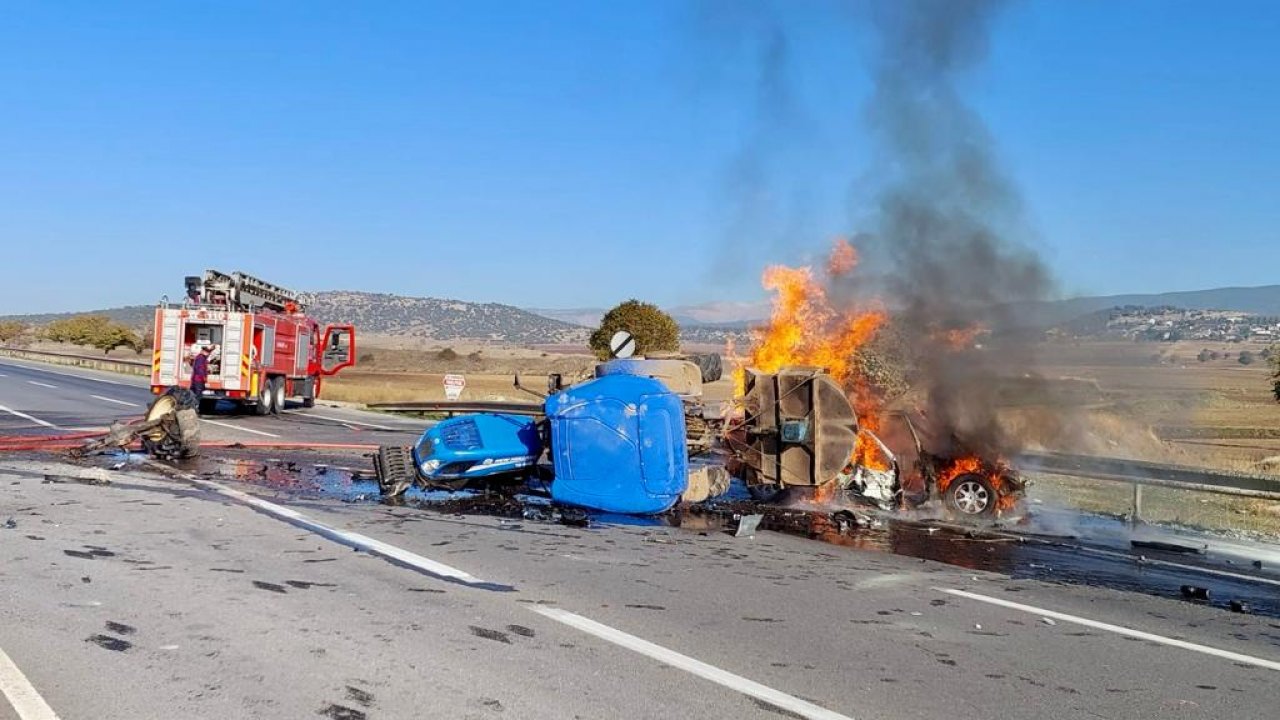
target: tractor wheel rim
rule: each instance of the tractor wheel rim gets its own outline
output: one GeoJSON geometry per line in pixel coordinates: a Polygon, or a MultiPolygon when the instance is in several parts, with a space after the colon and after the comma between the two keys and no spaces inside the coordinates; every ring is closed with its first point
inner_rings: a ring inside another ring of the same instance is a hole
{"type": "Polygon", "coordinates": [[[965,481],[958,486],[955,495],[955,503],[960,510],[967,514],[979,514],[986,508],[990,500],[989,494],[985,487],[975,481],[965,481]]]}

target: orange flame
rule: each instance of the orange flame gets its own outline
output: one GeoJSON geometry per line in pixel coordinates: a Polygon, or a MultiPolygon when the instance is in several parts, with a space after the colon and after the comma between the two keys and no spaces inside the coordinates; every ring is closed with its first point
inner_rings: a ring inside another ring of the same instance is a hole
{"type": "MultiPolygon", "coordinates": [[[[821,367],[850,393],[862,427],[873,431],[879,427],[879,400],[871,390],[870,384],[858,371],[855,353],[875,336],[886,320],[886,312],[877,308],[837,308],[831,303],[821,282],[808,267],[771,266],[765,270],[762,280],[764,287],[773,293],[771,316],[766,326],[752,331],[752,344],[743,363],[735,372],[738,394],[742,392],[747,366],[770,374],[788,366],[821,367]]],[[[845,276],[857,265],[857,253],[847,240],[837,239],[826,267],[829,277],[845,276]]],[[[888,469],[888,464],[873,442],[859,434],[851,461],[876,469],[888,469]]]]}
{"type": "Polygon", "coordinates": [[[844,238],[837,238],[828,259],[827,270],[828,275],[832,277],[841,277],[851,272],[857,266],[858,258],[855,248],[844,238]]]}
{"type": "Polygon", "coordinates": [[[976,347],[978,337],[988,334],[989,330],[984,324],[976,323],[967,327],[944,330],[937,330],[932,333],[933,339],[941,344],[944,348],[953,352],[959,352],[976,347]]]}

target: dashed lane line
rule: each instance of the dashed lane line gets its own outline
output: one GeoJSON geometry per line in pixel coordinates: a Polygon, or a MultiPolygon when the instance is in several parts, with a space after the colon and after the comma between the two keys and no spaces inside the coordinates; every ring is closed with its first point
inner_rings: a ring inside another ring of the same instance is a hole
{"type": "Polygon", "coordinates": [[[853,720],[849,717],[774,689],[717,667],[577,614],[559,608],[545,607],[531,607],[533,612],[614,644],[756,699],[794,715],[813,720],[853,720]]]}
{"type": "Polygon", "coordinates": [[[280,435],[244,427],[241,425],[212,420],[202,418],[201,423],[205,424],[209,424],[230,429],[272,438],[277,438],[281,437],[280,435]]]}
{"type": "Polygon", "coordinates": [[[129,407],[141,407],[141,405],[116,399],[98,395],[90,395],[92,398],[107,402],[129,407]]]}
{"type": "Polygon", "coordinates": [[[1020,611],[1134,638],[1230,660],[1234,662],[1280,671],[1280,662],[1265,659],[1180,640],[1142,631],[1010,601],[957,589],[934,588],[938,591],[952,595],[1020,611]]]}
{"type": "Polygon", "coordinates": [[[58,716],[3,649],[0,649],[0,690],[21,720],[58,720],[58,716]]]}
{"type": "Polygon", "coordinates": [[[5,412],[47,428],[54,429],[61,429],[60,427],[52,423],[40,419],[25,413],[0,405],[0,411],[5,412]]]}
{"type": "Polygon", "coordinates": [[[51,389],[56,389],[59,387],[56,385],[37,381],[29,380],[28,379],[27,383],[34,385],[51,389]]]}
{"type": "Polygon", "coordinates": [[[12,359],[7,359],[4,364],[12,364],[12,366],[40,373],[44,373],[77,379],[122,386],[131,387],[138,387],[139,384],[129,383],[101,378],[85,374],[78,374],[53,370],[42,367],[36,367],[28,364],[13,362],[12,359]]]}
{"type": "MultiPolygon", "coordinates": [[[[674,667],[810,720],[854,720],[849,717],[829,710],[698,660],[573,613],[556,608],[537,607],[531,609],[551,619],[674,667]]],[[[189,473],[180,473],[176,475],[192,484],[249,506],[263,513],[347,546],[376,555],[395,564],[430,575],[480,589],[511,591],[515,588],[484,581],[464,571],[390,544],[358,533],[337,529],[314,520],[300,512],[189,473]]],[[[154,460],[148,460],[155,466],[169,468],[154,460]]]]}
{"type": "Polygon", "coordinates": [[[347,419],[320,414],[310,411],[301,412],[297,411],[285,411],[286,414],[315,418],[325,420],[344,425],[353,425],[383,430],[393,431],[397,429],[389,426],[362,421],[347,419]]]}

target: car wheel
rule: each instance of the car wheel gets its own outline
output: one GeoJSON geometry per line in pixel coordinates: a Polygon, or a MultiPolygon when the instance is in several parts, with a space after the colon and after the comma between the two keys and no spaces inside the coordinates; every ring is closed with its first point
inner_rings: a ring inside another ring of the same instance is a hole
{"type": "Polygon", "coordinates": [[[949,509],[959,514],[972,517],[990,516],[995,512],[997,501],[996,491],[988,478],[975,474],[965,474],[957,477],[949,484],[945,492],[945,501],[949,509]]]}

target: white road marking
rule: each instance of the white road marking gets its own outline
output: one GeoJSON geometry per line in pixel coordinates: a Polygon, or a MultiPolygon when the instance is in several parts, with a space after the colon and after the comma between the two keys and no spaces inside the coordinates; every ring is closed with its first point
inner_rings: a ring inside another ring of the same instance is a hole
{"type": "Polygon", "coordinates": [[[28,380],[27,382],[30,384],[47,388],[53,389],[57,389],[58,386],[50,384],[37,381],[28,380]]]}
{"type": "MultiPolygon", "coordinates": [[[[374,554],[402,565],[422,571],[435,576],[447,578],[474,585],[490,585],[464,571],[361,534],[337,529],[314,520],[299,512],[241,491],[186,473],[178,475],[193,484],[255,508],[265,513],[350,547],[374,554]]],[[[151,464],[171,470],[170,466],[165,465],[153,460],[147,460],[151,464]]]]}
{"type": "Polygon", "coordinates": [[[0,404],[0,411],[6,412],[18,417],[51,429],[61,429],[56,425],[19,411],[13,410],[0,404]]]}
{"type": "Polygon", "coordinates": [[[85,375],[46,369],[42,367],[36,367],[23,363],[17,363],[10,359],[6,359],[6,363],[12,363],[17,367],[41,373],[44,373],[109,384],[134,387],[138,387],[139,383],[128,383],[85,375]]]}
{"type": "Polygon", "coordinates": [[[287,414],[298,415],[306,417],[312,417],[346,425],[354,425],[374,428],[384,430],[396,430],[392,427],[378,424],[323,415],[309,411],[285,411],[287,414]]]}
{"type": "Polygon", "coordinates": [[[6,653],[0,648],[0,690],[21,720],[58,720],[58,716],[44,700],[26,677],[6,653]]]}
{"type": "Polygon", "coordinates": [[[532,611],[556,621],[692,674],[803,717],[815,720],[853,720],[848,717],[740,676],[579,615],[559,608],[541,607],[530,607],[532,611]]]}
{"type": "Polygon", "coordinates": [[[205,419],[201,419],[202,423],[214,425],[240,431],[273,438],[278,438],[282,436],[275,434],[244,427],[240,425],[205,419]]]}
{"type": "Polygon", "coordinates": [[[1167,637],[1115,625],[988,596],[956,589],[934,588],[942,592],[953,595],[1059,620],[1135,638],[1227,659],[1236,662],[1280,671],[1280,662],[1273,661],[1167,637]]]}
{"type": "Polygon", "coordinates": [[[129,407],[141,407],[141,405],[98,395],[90,395],[90,397],[107,402],[113,403],[129,407]]]}

